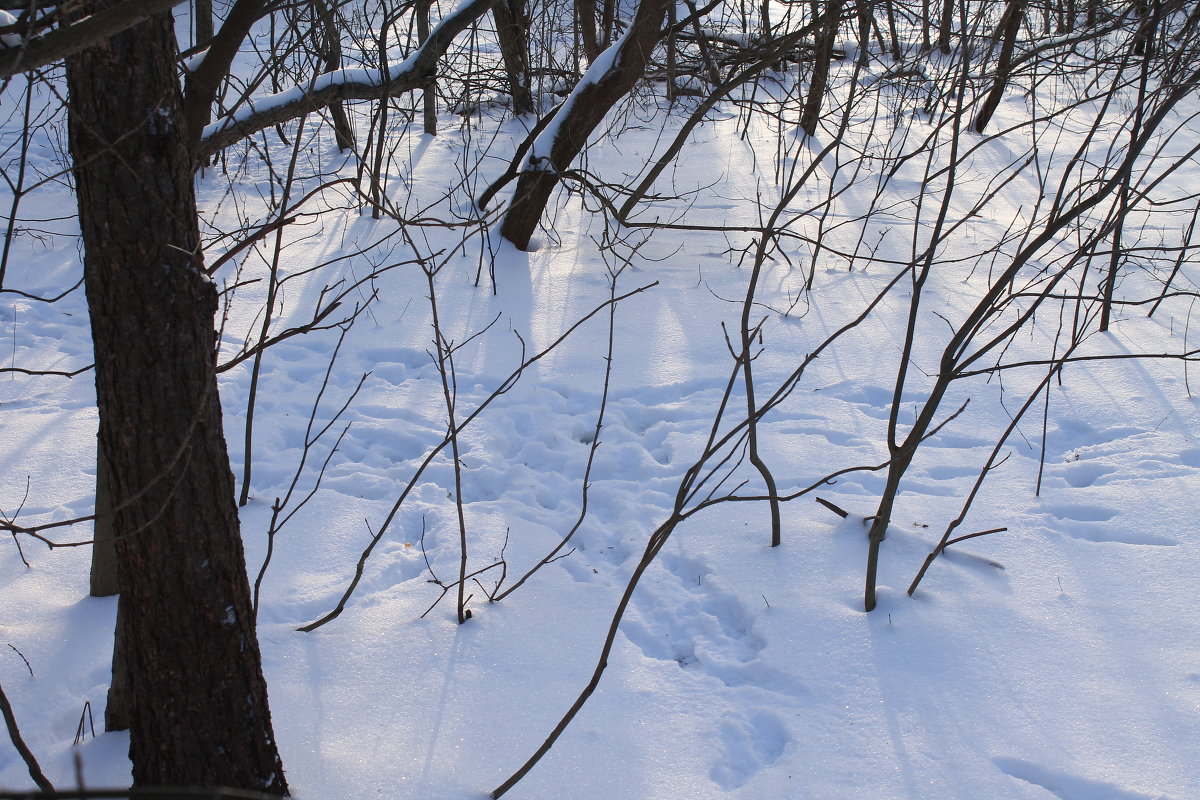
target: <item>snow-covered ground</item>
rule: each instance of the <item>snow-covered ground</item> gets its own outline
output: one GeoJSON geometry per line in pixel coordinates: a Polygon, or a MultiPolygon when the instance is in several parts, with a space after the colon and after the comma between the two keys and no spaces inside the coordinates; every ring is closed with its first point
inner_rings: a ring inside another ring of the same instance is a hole
{"type": "MultiPolygon", "coordinates": [[[[262,583],[259,628],[277,738],[296,798],[479,798],[500,784],[539,747],[591,677],[617,603],[652,534],[671,514],[681,480],[703,450],[729,379],[752,259],[740,256],[781,193],[777,165],[802,171],[830,141],[840,108],[811,142],[724,105],[703,125],[655,190],[683,198],[643,214],[726,230],[626,230],[608,239],[596,203],[563,196],[532,253],[515,252],[494,232],[400,225],[351,207],[307,218],[284,238],[280,268],[287,275],[272,332],[309,320],[322,289],[388,267],[345,299],[345,309],[376,294],[333,356],[337,329],[290,338],[266,352],[256,400],[251,497],[241,516],[252,583],[263,565],[273,507],[301,468],[287,510],[320,487],[279,532],[262,583]],[[441,332],[454,346],[455,418],[487,406],[460,434],[461,493],[471,571],[489,568],[467,587],[471,620],[458,626],[452,589],[460,551],[455,470],[448,449],[421,465],[446,434],[447,410],[435,354],[429,284],[414,255],[442,266],[434,281],[441,332]],[[495,396],[515,369],[612,297],[646,287],[615,305],[608,385],[609,310],[601,309],[495,396]],[[586,491],[586,513],[568,548],[500,602],[488,603],[551,551],[579,521],[586,491]],[[308,633],[296,630],[330,613],[351,584],[360,555],[378,537],[342,614],[308,633]],[[338,418],[305,456],[304,440],[338,418]]],[[[1200,413],[1185,360],[1141,359],[1070,363],[1003,444],[960,532],[1008,529],[955,546],[935,561],[912,598],[905,591],[1046,366],[1019,368],[953,383],[936,420],[961,412],[922,445],[904,480],[880,561],[878,608],[862,612],[867,522],[884,488],[884,470],[850,472],[783,505],[783,545],[772,549],[766,502],[719,502],[680,523],[635,590],[598,689],[546,757],[509,793],[512,798],[1043,798],[1113,800],[1200,798],[1200,537],[1193,522],[1200,485],[1200,413]],[[813,500],[817,495],[851,512],[844,520],[813,500]]],[[[915,220],[930,226],[946,182],[914,157],[882,185],[875,157],[919,150],[936,127],[886,90],[856,106],[843,145],[826,153],[784,217],[800,236],[764,264],[752,316],[763,321],[754,377],[760,402],[913,261],[915,220]]],[[[128,782],[127,735],[101,732],[116,601],[88,597],[89,547],[51,549],[24,535],[0,547],[0,677],[30,746],[58,787],[74,786],[76,757],[90,787],[128,782]],[[86,706],[98,723],[75,743],[86,706]]],[[[1079,144],[1091,105],[1031,129],[1031,98],[1010,93],[985,137],[965,133],[949,235],[926,284],[898,423],[909,426],[925,400],[948,336],[1022,246],[1018,235],[1079,144]],[[1009,180],[972,218],[972,204],[1009,180]]],[[[760,449],[785,496],[843,469],[881,465],[913,283],[902,278],[862,322],[826,348],[761,424],[760,449]]],[[[25,525],[88,515],[92,504],[96,416],[91,375],[31,377],[11,370],[0,376],[0,514],[25,525]]],[[[69,192],[60,180],[24,198],[0,307],[5,367],[73,371],[91,360],[83,289],[49,305],[6,290],[56,296],[80,279],[69,192]]],[[[436,139],[404,132],[387,189],[397,208],[439,216],[469,210],[458,180],[479,161],[484,184],[502,171],[525,127],[496,115],[443,119],[436,139]]],[[[1111,332],[1089,335],[1077,354],[1180,353],[1192,347],[1190,296],[1117,308],[1111,332]]],[[[591,173],[617,183],[663,149],[687,109],[627,116],[586,157],[591,173]]],[[[232,178],[210,169],[197,184],[209,233],[265,212],[270,176],[255,158],[232,178]]],[[[245,259],[223,323],[222,361],[258,333],[273,237],[245,259]]],[[[241,487],[250,360],[221,374],[231,461],[241,487]]],[[[1064,327],[1055,305],[981,366],[1046,358],[1064,327]]],[[[1185,212],[1147,215],[1125,242],[1177,242],[1189,220],[1185,212]]],[[[761,495],[763,483],[736,450],[717,494],[761,495]]],[[[1123,273],[1120,297],[1155,297],[1167,273],[1150,263],[1123,273]]],[[[333,175],[354,176],[326,130],[303,157],[333,175]]],[[[1083,233],[1057,239],[1017,279],[1032,288],[1083,233]]],[[[20,757],[0,745],[0,789],[32,786],[20,757]]],[[[1200,170],[1187,160],[1156,196],[1193,192],[1200,170]]],[[[51,138],[37,141],[33,160],[46,173],[62,168],[51,138]]],[[[90,523],[45,532],[57,542],[87,541],[90,523]]],[[[1198,264],[1188,255],[1173,288],[1195,292],[1198,264]]],[[[1179,154],[1196,142],[1194,122],[1158,151],[1179,154]]],[[[281,175],[291,149],[272,137],[273,168],[281,175]]],[[[345,186],[335,185],[314,206],[338,207],[345,186]]],[[[228,288],[237,282],[231,263],[214,278],[228,288]]],[[[1171,130],[1196,106],[1193,99],[1168,120],[1171,130]]],[[[736,384],[729,406],[745,409],[744,388],[736,384]]],[[[934,163],[950,158],[943,137],[934,163]]]]}

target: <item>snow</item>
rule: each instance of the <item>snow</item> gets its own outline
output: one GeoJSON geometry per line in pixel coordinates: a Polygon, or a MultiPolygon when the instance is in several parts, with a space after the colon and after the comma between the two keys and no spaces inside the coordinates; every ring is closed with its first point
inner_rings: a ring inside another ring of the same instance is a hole
{"type": "MultiPolygon", "coordinates": [[[[371,86],[380,86],[383,80],[380,70],[367,68],[343,68],[316,76],[307,87],[294,86],[285,90],[249,99],[241,106],[219,120],[204,127],[201,139],[206,139],[225,129],[243,121],[256,114],[272,110],[298,101],[309,94],[328,89],[334,86],[352,84],[371,86]]],[[[390,73],[393,77],[410,69],[415,58],[415,54],[390,69],[390,73]]]]}
{"type": "MultiPolygon", "coordinates": [[[[16,47],[20,45],[22,40],[18,34],[7,33],[0,36],[0,43],[7,47],[16,47]]],[[[18,20],[15,16],[6,10],[0,9],[0,27],[4,27],[16,24],[18,20]]]]}
{"type": "Polygon", "coordinates": [[[573,87],[570,93],[560,106],[554,118],[537,137],[531,147],[527,161],[527,168],[551,171],[555,168],[549,160],[563,120],[569,117],[570,111],[583,91],[598,82],[614,68],[623,46],[631,33],[630,28],[596,57],[573,87]]]}
{"type": "MultiPolygon", "coordinates": [[[[263,582],[258,622],[276,736],[296,798],[480,798],[510,776],[544,740],[590,678],[614,610],[650,535],[669,515],[682,478],[704,447],[732,367],[725,331],[735,340],[750,265],[737,259],[753,235],[738,230],[632,232],[624,243],[603,239],[604,219],[576,196],[557,199],[539,250],[527,253],[475,232],[408,226],[358,213],[331,187],[318,222],[298,225],[284,239],[282,309],[272,331],[305,322],[323,288],[391,264],[368,285],[379,292],[333,356],[337,330],[291,338],[266,351],[256,407],[251,502],[240,511],[252,582],[264,561],[273,503],[296,485],[263,582]],[[454,351],[456,419],[486,407],[460,434],[463,507],[473,571],[505,559],[508,586],[558,544],[588,507],[568,550],[499,603],[486,602],[499,568],[470,583],[472,620],[457,625],[453,598],[429,580],[454,581],[459,557],[454,468],[447,450],[418,470],[446,433],[446,409],[435,361],[428,283],[412,256],[438,261],[437,314],[454,351]],[[609,316],[598,312],[493,399],[510,374],[608,299],[623,257],[616,294],[651,287],[617,304],[607,404],[588,482],[584,479],[605,387],[609,316]],[[330,612],[351,582],[356,562],[412,483],[341,615],[310,633],[296,630],[330,612]],[[338,419],[304,458],[305,439],[338,419]]],[[[783,798],[1177,800],[1200,797],[1200,610],[1195,499],[1200,491],[1200,414],[1187,361],[1146,359],[1070,363],[1005,444],[961,531],[1008,528],[949,548],[910,598],[905,592],[1044,366],[955,382],[937,419],[970,405],[922,446],[904,482],[880,562],[878,609],[861,611],[867,523],[884,485],[882,471],[853,471],[783,506],[783,546],[771,549],[765,502],[721,503],[686,519],[674,532],[635,590],[596,694],[509,798],[783,798]],[[812,500],[815,494],[849,511],[843,520],[812,500]]],[[[761,402],[829,335],[863,311],[923,245],[944,181],[926,182],[923,160],[912,159],[885,182],[849,150],[829,154],[790,206],[796,238],[763,271],[755,314],[765,320],[755,374],[761,402]],[[803,289],[821,225],[812,292],[803,289]]],[[[74,786],[77,755],[88,787],[128,783],[127,735],[99,731],[108,683],[116,600],[88,597],[88,547],[52,549],[23,535],[0,545],[0,678],[29,745],[58,788],[74,786]],[[87,706],[100,734],[72,744],[87,706]]],[[[999,108],[991,139],[972,136],[951,213],[959,223],[930,276],[899,425],[911,424],[948,337],[1006,264],[988,249],[1021,245],[1009,230],[1035,217],[1039,175],[1051,187],[1082,140],[1078,115],[1048,121],[1031,167],[1027,99],[1014,93],[999,108]],[[1013,182],[974,215],[974,202],[1008,176],[1013,182]]],[[[902,280],[863,322],[827,348],[762,424],[763,451],[784,494],[838,471],[885,461],[888,417],[912,284],[902,280]]],[[[86,516],[92,507],[96,415],[90,373],[72,378],[0,375],[0,515],[26,525],[86,516]]],[[[760,225],[757,199],[777,201],[776,147],[802,169],[826,141],[788,140],[723,108],[697,131],[661,192],[686,197],[649,213],[698,225],[760,225]]],[[[478,117],[431,138],[397,131],[396,203],[432,216],[471,206],[462,192],[438,201],[470,162],[492,176],[525,134],[520,122],[478,117]]],[[[47,297],[73,286],[80,273],[68,188],[50,181],[24,199],[4,287],[47,297]]],[[[0,308],[6,367],[75,370],[91,361],[86,302],[79,288],[54,305],[6,292],[0,308]]],[[[1087,338],[1079,355],[1180,352],[1193,347],[1190,297],[1177,297],[1148,317],[1144,306],[1119,307],[1113,331],[1087,338]]],[[[256,162],[198,180],[207,236],[267,210],[269,171],[256,162]]],[[[638,171],[681,121],[665,112],[588,148],[589,169],[614,182],[638,171]]],[[[264,260],[252,254],[228,303],[220,361],[231,359],[262,322],[264,260]]],[[[876,117],[856,119],[847,147],[873,134],[871,157],[918,146],[935,126],[919,115],[889,135],[894,115],[881,103],[876,117]]],[[[220,376],[231,462],[241,487],[249,361],[220,376]]],[[[1053,313],[1011,342],[1005,361],[1045,357],[1060,329],[1053,313]]],[[[1186,202],[1144,219],[1141,243],[1177,242],[1188,228],[1186,202]]],[[[0,790],[32,786],[20,757],[0,746],[0,790]]],[[[1163,198],[1186,194],[1198,178],[1193,158],[1157,190],[1163,198]]],[[[1066,237],[1018,278],[1029,284],[1079,242],[1066,237]]],[[[759,477],[744,463],[721,491],[761,494],[759,477]]],[[[1121,292],[1145,294],[1158,272],[1126,274],[1121,292]]],[[[88,540],[89,523],[45,532],[59,543],[88,540]]],[[[42,175],[57,172],[49,140],[33,148],[42,175]]],[[[1189,256],[1175,285],[1194,292],[1198,266],[1189,256]]],[[[1177,155],[1197,140],[1193,120],[1169,147],[1177,155]]],[[[286,163],[291,147],[273,142],[275,165],[286,163]]],[[[313,142],[330,171],[343,162],[313,142]]],[[[1098,159],[1116,135],[1092,145],[1098,159]]],[[[236,283],[232,264],[217,285],[236,283]]]]}
{"type": "MultiPolygon", "coordinates": [[[[276,92],[247,99],[245,103],[215,122],[204,127],[201,138],[206,139],[227,128],[244,121],[255,114],[272,110],[298,101],[308,94],[323,91],[335,86],[350,85],[381,86],[385,82],[385,70],[379,68],[353,67],[334,70],[314,76],[308,84],[295,86],[276,92]]],[[[395,63],[390,62],[396,55],[389,53],[386,74],[386,80],[392,80],[412,70],[421,51],[419,47],[395,63]]],[[[427,41],[435,39],[442,28],[456,24],[460,18],[470,15],[472,0],[466,0],[440,20],[433,28],[427,41]]]]}

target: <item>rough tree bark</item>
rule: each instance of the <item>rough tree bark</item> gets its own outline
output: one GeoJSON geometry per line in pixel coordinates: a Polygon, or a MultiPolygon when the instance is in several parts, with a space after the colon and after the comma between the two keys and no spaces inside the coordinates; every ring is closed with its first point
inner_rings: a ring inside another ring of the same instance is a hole
{"type": "Polygon", "coordinates": [[[500,0],[491,9],[510,91],[514,116],[535,112],[529,77],[528,22],[526,17],[524,0],[500,0]]]}
{"type": "MultiPolygon", "coordinates": [[[[422,103],[423,133],[430,135],[437,135],[436,80],[432,75],[428,82],[422,88],[422,103]]],[[[433,0],[422,0],[416,4],[415,13],[415,18],[419,45],[423,45],[427,40],[430,34],[430,10],[433,0]]]]}
{"type": "Polygon", "coordinates": [[[236,0],[222,23],[219,31],[211,41],[202,61],[185,75],[185,98],[183,102],[183,112],[189,133],[188,144],[189,152],[199,153],[198,145],[203,130],[210,120],[214,101],[234,59],[251,27],[266,13],[267,0],[236,0]]]}
{"type": "Polygon", "coordinates": [[[599,55],[600,51],[596,25],[596,13],[595,0],[574,0],[575,20],[585,55],[589,63],[599,55]]]}
{"type": "Polygon", "coordinates": [[[213,8],[212,0],[194,0],[195,45],[202,45],[212,39],[214,35],[213,8]]]}
{"type": "MultiPolygon", "coordinates": [[[[325,71],[329,73],[342,67],[341,31],[334,8],[323,0],[313,0],[313,12],[319,22],[320,30],[316,38],[320,55],[323,60],[325,71]]],[[[336,145],[340,151],[353,149],[355,145],[354,131],[344,104],[338,100],[329,105],[331,120],[334,128],[336,145]]]]}
{"type": "Polygon", "coordinates": [[[554,124],[542,135],[549,137],[546,154],[539,152],[540,138],[529,161],[520,174],[511,204],[502,224],[501,235],[520,249],[526,249],[562,172],[568,169],[575,158],[586,145],[589,136],[612,106],[627,94],[644,72],[652,50],[661,35],[667,6],[672,0],[642,0],[628,32],[614,45],[611,61],[606,64],[603,55],[596,61],[559,112],[554,124]]]}
{"type": "Polygon", "coordinates": [[[119,592],[118,575],[118,565],[115,546],[115,534],[113,530],[111,514],[111,503],[107,461],[97,448],[97,464],[95,514],[90,575],[90,596],[103,597],[115,595],[119,592]]]}
{"type": "Polygon", "coordinates": [[[972,126],[976,132],[982,134],[1001,101],[1010,78],[1012,61],[1016,40],[1023,18],[1025,0],[1009,0],[998,24],[995,38],[999,41],[1000,48],[992,87],[983,102],[972,126]]]}
{"type": "Polygon", "coordinates": [[[823,26],[816,43],[809,90],[799,124],[800,128],[809,136],[815,135],[823,101],[827,88],[833,53],[842,13],[842,0],[829,0],[826,6],[823,26]]]}
{"type": "Polygon", "coordinates": [[[939,30],[937,45],[940,52],[944,54],[949,54],[951,50],[950,44],[955,6],[954,0],[943,0],[938,26],[939,30]]]}
{"type": "MultiPolygon", "coordinates": [[[[26,40],[16,47],[0,46],[0,79],[52,64],[85,49],[98,40],[125,30],[178,4],[184,0],[123,0],[123,2],[110,4],[102,11],[92,14],[79,14],[71,24],[65,24],[41,36],[26,40]]],[[[23,10],[31,7],[26,2],[18,7],[23,10]]]]}
{"type": "Polygon", "coordinates": [[[171,14],[163,14],[86,50],[68,61],[69,127],[84,248],[84,277],[92,324],[101,448],[108,462],[119,573],[134,785],[228,786],[286,794],[287,786],[272,734],[216,385],[213,323],[218,294],[202,270],[191,166],[175,65],[177,51],[171,14]]]}
{"type": "MultiPolygon", "coordinates": [[[[96,597],[114,596],[119,593],[118,558],[116,548],[116,533],[113,525],[109,471],[109,459],[105,457],[98,440],[94,529],[90,575],[90,595],[96,597]]],[[[129,730],[126,686],[127,674],[124,658],[124,638],[118,623],[113,651],[112,674],[104,715],[104,726],[106,731],[129,730]]],[[[118,609],[118,619],[121,613],[118,609]]]]}

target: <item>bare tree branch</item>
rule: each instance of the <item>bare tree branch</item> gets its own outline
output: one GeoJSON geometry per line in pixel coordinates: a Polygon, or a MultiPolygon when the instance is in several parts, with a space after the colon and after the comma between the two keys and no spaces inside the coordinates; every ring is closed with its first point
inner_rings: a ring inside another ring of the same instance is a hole
{"type": "Polygon", "coordinates": [[[13,710],[2,687],[0,687],[0,708],[11,740],[25,762],[28,768],[30,775],[38,787],[44,792],[54,792],[54,787],[45,776],[32,752],[31,752],[21,736],[13,710]]]}
{"type": "Polygon", "coordinates": [[[195,156],[201,160],[232,144],[261,130],[311,113],[338,101],[362,99],[376,99],[403,94],[420,87],[432,77],[437,62],[458,35],[486,13],[497,0],[468,0],[441,21],[426,41],[403,62],[390,70],[386,76],[376,69],[342,69],[315,77],[307,87],[297,87],[252,101],[248,99],[243,107],[204,129],[195,156]]]}
{"type": "Polygon", "coordinates": [[[0,78],[4,78],[51,64],[85,49],[104,39],[126,30],[143,21],[171,9],[183,0],[126,0],[120,4],[90,16],[75,24],[60,28],[41,37],[27,41],[16,47],[0,47],[0,78]]]}

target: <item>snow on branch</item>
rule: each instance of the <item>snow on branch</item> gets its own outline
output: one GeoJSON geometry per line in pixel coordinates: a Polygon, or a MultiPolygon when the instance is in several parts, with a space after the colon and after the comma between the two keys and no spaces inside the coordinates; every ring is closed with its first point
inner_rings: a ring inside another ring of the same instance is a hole
{"type": "Polygon", "coordinates": [[[196,157],[203,159],[261,130],[311,113],[338,101],[376,99],[403,94],[419,87],[432,77],[437,62],[457,35],[486,13],[498,0],[467,0],[438,24],[425,42],[400,64],[390,68],[385,76],[381,70],[366,68],[342,69],[320,75],[307,84],[253,100],[247,98],[242,106],[229,115],[206,127],[201,136],[196,157]]]}
{"type": "Polygon", "coordinates": [[[8,46],[15,34],[5,34],[4,44],[0,46],[0,79],[42,67],[84,50],[97,42],[122,32],[145,20],[167,11],[183,0],[126,0],[125,1],[71,24],[36,38],[25,40],[16,46],[8,46]]]}
{"type": "Polygon", "coordinates": [[[572,109],[581,94],[589,87],[597,83],[618,65],[620,52],[630,35],[631,27],[600,54],[594,60],[563,102],[553,120],[538,136],[531,147],[526,169],[554,170],[550,158],[553,146],[558,136],[562,121],[568,119],[572,109]]]}

